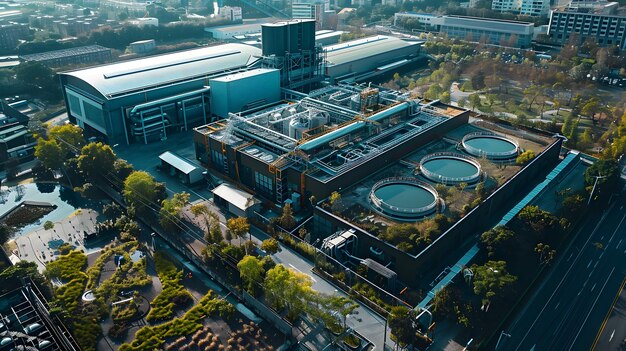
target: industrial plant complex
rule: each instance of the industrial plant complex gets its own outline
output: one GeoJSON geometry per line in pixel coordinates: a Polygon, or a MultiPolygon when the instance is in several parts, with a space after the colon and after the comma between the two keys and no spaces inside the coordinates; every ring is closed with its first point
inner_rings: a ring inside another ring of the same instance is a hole
{"type": "MultiPolygon", "coordinates": [[[[529,203],[549,185],[565,177],[579,159],[578,153],[562,154],[562,137],[515,130],[477,119],[470,110],[369,83],[374,76],[392,74],[407,64],[417,65],[426,58],[419,52],[423,41],[380,35],[324,46],[315,42],[315,20],[295,20],[261,25],[261,48],[241,43],[230,43],[62,73],[61,78],[70,121],[84,128],[87,135],[112,144],[146,144],[166,139],[173,133],[192,130],[196,160],[186,160],[169,151],[160,155],[162,165],[180,173],[183,184],[201,183],[203,176],[212,180],[213,202],[234,215],[253,217],[265,222],[289,203],[300,223],[309,221],[307,241],[334,263],[329,274],[366,267],[364,274],[369,281],[392,294],[432,281],[433,292],[449,283],[476,254],[477,234],[489,229],[529,203]],[[413,222],[422,229],[399,240],[386,237],[387,228],[413,222]],[[532,150],[537,156],[522,166],[514,161],[525,150],[532,150]]],[[[515,46],[526,47],[533,33],[524,24],[508,21],[495,26],[472,19],[450,16],[443,21],[451,36],[492,35],[494,43],[515,38],[515,46]],[[513,26],[521,31],[519,36],[499,36],[503,26],[513,26]],[[452,22],[469,23],[480,29],[462,29],[452,22]]],[[[428,293],[422,308],[434,294],[428,293]]]]}
{"type": "MultiPolygon", "coordinates": [[[[213,174],[231,184],[228,190],[222,187],[214,193],[217,200],[239,214],[254,215],[260,201],[236,201],[249,195],[280,207],[289,203],[296,212],[315,213],[311,242],[348,267],[373,260],[382,285],[392,290],[405,284],[414,284],[439,264],[446,253],[453,255],[477,231],[497,221],[511,202],[531,186],[529,179],[540,179],[559,162],[561,140],[544,135],[525,140],[481,123],[469,124],[470,111],[435,101],[423,100],[414,96],[367,83],[370,77],[392,71],[419,59],[421,42],[380,35],[323,47],[315,44],[315,25],[312,19],[262,24],[262,48],[232,43],[187,51],[185,55],[171,54],[62,73],[61,79],[71,121],[110,143],[145,143],[166,139],[169,134],[192,129],[196,160],[213,174]],[[436,215],[447,215],[449,225],[425,240],[402,244],[385,242],[380,237],[386,226],[431,218],[436,215]],[[540,154],[526,168],[512,164],[519,153],[528,148],[540,154]],[[344,208],[340,211],[330,209],[327,198],[334,192],[341,194],[344,208]],[[463,183],[465,195],[456,200],[440,192],[463,183]],[[472,190],[478,186],[485,188],[485,195],[477,199],[472,190]],[[410,266],[415,270],[398,269],[410,266]]],[[[185,170],[195,168],[187,162],[182,171],[188,184],[193,180],[185,170]]],[[[176,168],[176,155],[160,159],[176,168]]]]}

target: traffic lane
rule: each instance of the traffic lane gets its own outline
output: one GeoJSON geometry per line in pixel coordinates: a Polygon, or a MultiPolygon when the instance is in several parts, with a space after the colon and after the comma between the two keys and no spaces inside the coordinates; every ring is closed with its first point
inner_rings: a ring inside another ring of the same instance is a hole
{"type": "Polygon", "coordinates": [[[550,304],[553,303],[552,308],[559,304],[552,301],[556,299],[561,299],[562,287],[570,275],[578,270],[576,266],[583,262],[588,261],[595,251],[590,249],[590,244],[601,237],[601,233],[606,231],[606,226],[611,226],[610,219],[617,215],[613,212],[619,207],[614,204],[603,214],[599,221],[587,220],[581,227],[574,240],[565,253],[560,257],[557,260],[551,271],[531,298],[509,329],[512,336],[510,340],[507,340],[506,344],[511,345],[518,345],[523,344],[526,339],[538,323],[541,324],[540,319],[544,313],[550,313],[548,309],[550,304]],[[586,233],[592,233],[589,235],[583,235],[586,233]]]}
{"type": "Polygon", "coordinates": [[[602,266],[591,282],[580,292],[582,297],[574,307],[571,314],[565,319],[562,327],[549,344],[551,346],[546,350],[588,350],[591,346],[597,330],[596,326],[603,317],[603,313],[608,307],[612,301],[615,289],[621,282],[621,278],[616,273],[615,267],[607,264],[602,266]]]}
{"type": "MultiPolygon", "coordinates": [[[[599,266],[581,264],[576,266],[572,273],[567,277],[551,299],[534,315],[536,317],[527,332],[523,334],[520,341],[515,340],[515,337],[511,340],[518,350],[530,350],[534,345],[537,349],[546,350],[563,332],[567,333],[566,329],[571,328],[571,324],[583,318],[587,311],[581,312],[593,291],[599,289],[597,282],[602,280],[603,274],[595,274],[599,277],[592,275],[599,266]],[[583,284],[582,279],[587,279],[583,284]]],[[[595,252],[586,252],[582,256],[580,262],[591,261],[599,255],[595,252]]],[[[517,331],[523,331],[525,327],[521,324],[517,331]]],[[[512,336],[518,334],[511,331],[512,336]]]]}
{"type": "Polygon", "coordinates": [[[597,240],[586,247],[571,275],[561,287],[560,298],[556,298],[547,304],[546,311],[551,311],[554,307],[553,314],[547,312],[542,321],[537,324],[535,333],[530,333],[525,345],[519,345],[523,350],[530,344],[529,349],[535,344],[542,349],[552,350],[570,349],[575,350],[582,347],[588,349],[594,339],[594,325],[603,318],[601,311],[606,311],[612,300],[613,293],[622,281],[621,273],[626,266],[622,252],[612,245],[623,231],[625,224],[626,215],[607,217],[607,221],[603,224],[592,238],[597,240]],[[602,244],[601,249],[596,243],[602,244]],[[582,288],[580,285],[583,279],[582,288]]]}
{"type": "Polygon", "coordinates": [[[570,254],[559,257],[556,262],[551,271],[526,304],[524,308],[518,315],[517,319],[513,322],[509,328],[511,337],[505,344],[512,345],[518,345],[523,342],[533,329],[550,303],[555,297],[576,263],[580,260],[584,252],[580,250],[585,248],[608,216],[609,212],[607,210],[598,222],[588,221],[584,223],[574,241],[569,248],[570,254]],[[591,232],[593,234],[589,236],[582,235],[587,232],[591,232]]]}
{"type": "Polygon", "coordinates": [[[618,294],[614,300],[615,304],[610,307],[608,318],[602,326],[593,349],[596,350],[609,350],[618,348],[626,339],[626,289],[624,289],[625,278],[617,294],[618,294]]]}

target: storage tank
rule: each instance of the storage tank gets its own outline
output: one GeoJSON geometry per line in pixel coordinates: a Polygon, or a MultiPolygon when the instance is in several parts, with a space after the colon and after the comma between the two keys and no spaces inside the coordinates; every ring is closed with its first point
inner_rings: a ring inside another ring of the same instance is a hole
{"type": "Polygon", "coordinates": [[[302,138],[302,133],[309,129],[310,122],[308,118],[296,118],[292,120],[291,120],[289,124],[289,135],[290,137],[298,140],[302,138]]]}
{"type": "Polygon", "coordinates": [[[317,128],[328,123],[328,116],[325,112],[321,111],[311,111],[309,118],[310,120],[309,125],[311,130],[312,129],[317,128]]]}

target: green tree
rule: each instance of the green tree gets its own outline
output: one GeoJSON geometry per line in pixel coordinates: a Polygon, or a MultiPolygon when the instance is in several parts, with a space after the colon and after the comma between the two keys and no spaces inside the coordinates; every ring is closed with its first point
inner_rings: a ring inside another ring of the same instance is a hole
{"type": "Polygon", "coordinates": [[[279,218],[279,224],[284,228],[288,230],[290,230],[294,228],[296,224],[296,220],[293,214],[292,205],[288,203],[283,206],[283,209],[282,214],[279,218]]]}
{"type": "Polygon", "coordinates": [[[620,175],[619,166],[616,160],[610,159],[608,160],[599,160],[585,170],[584,177],[586,189],[591,192],[595,183],[596,187],[593,195],[595,199],[604,198],[606,199],[619,189],[619,179],[620,175]],[[596,184],[596,177],[603,177],[598,179],[596,184]]]}
{"type": "Polygon", "coordinates": [[[44,224],[44,229],[47,230],[53,229],[55,225],[55,223],[51,221],[46,221],[44,224]]]}
{"type": "Polygon", "coordinates": [[[488,258],[504,258],[507,254],[512,245],[513,241],[515,237],[515,232],[503,226],[498,226],[494,228],[485,232],[481,236],[481,243],[487,251],[488,258]]]}
{"type": "Polygon", "coordinates": [[[593,143],[592,133],[591,132],[591,128],[587,127],[588,128],[585,128],[580,138],[579,147],[582,149],[587,149],[591,147],[593,143]]]}
{"type": "Polygon", "coordinates": [[[241,277],[245,284],[246,290],[251,293],[255,293],[257,285],[261,284],[264,276],[265,270],[262,263],[259,259],[254,256],[246,255],[237,265],[241,277]]]}
{"type": "Polygon", "coordinates": [[[447,91],[445,91],[440,94],[439,99],[442,103],[449,104],[451,101],[451,97],[449,92],[447,91]]]}
{"type": "Polygon", "coordinates": [[[63,124],[65,125],[55,126],[51,128],[48,134],[50,140],[54,140],[58,142],[65,156],[69,153],[76,154],[85,144],[85,140],[83,134],[83,130],[79,127],[73,124],[63,124]]]}
{"type": "Polygon", "coordinates": [[[249,223],[248,223],[246,218],[242,217],[238,217],[234,218],[227,219],[227,227],[233,236],[240,239],[240,245],[242,239],[249,233],[250,227],[249,223]]]}
{"type": "Polygon", "coordinates": [[[527,150],[520,154],[516,159],[516,163],[519,165],[523,166],[527,164],[533,159],[536,157],[535,152],[532,150],[527,150]]]}
{"type": "Polygon", "coordinates": [[[35,155],[42,163],[47,169],[53,170],[57,170],[61,169],[66,158],[59,144],[54,140],[46,140],[40,137],[35,147],[35,155]]]}
{"type": "Polygon", "coordinates": [[[475,109],[481,106],[481,101],[480,97],[478,93],[476,93],[469,95],[469,97],[468,97],[470,105],[472,109],[475,109]]]}
{"type": "Polygon", "coordinates": [[[530,86],[523,90],[524,95],[524,99],[528,104],[528,105],[527,109],[530,111],[533,105],[537,98],[541,95],[542,91],[540,87],[534,84],[531,84],[530,86]]]}
{"type": "Polygon", "coordinates": [[[159,221],[162,227],[167,230],[176,232],[179,231],[182,212],[185,206],[187,206],[189,203],[190,194],[185,192],[175,193],[171,199],[166,199],[162,201],[161,206],[159,213],[159,221]]]}
{"type": "Polygon", "coordinates": [[[571,219],[575,218],[582,213],[585,207],[585,198],[580,194],[575,194],[568,196],[563,200],[562,205],[563,210],[566,216],[571,219]]]}
{"type": "Polygon", "coordinates": [[[295,319],[309,307],[311,302],[317,297],[317,293],[312,289],[312,279],[307,275],[287,268],[280,264],[267,271],[264,284],[264,290],[268,303],[276,309],[280,310],[286,309],[288,318],[295,319]]]}
{"type": "Polygon", "coordinates": [[[96,143],[90,143],[84,146],[81,150],[81,154],[78,158],[78,166],[81,172],[85,174],[87,178],[91,179],[103,177],[107,178],[110,177],[110,173],[114,171],[114,165],[117,157],[109,145],[98,142],[96,143]]]}
{"type": "Polygon", "coordinates": [[[410,310],[404,306],[393,306],[391,312],[388,318],[388,324],[391,331],[391,338],[403,348],[413,345],[416,341],[416,334],[417,330],[415,329],[413,321],[411,317],[410,310]]]}
{"type": "Polygon", "coordinates": [[[538,254],[539,263],[542,265],[549,265],[552,261],[556,255],[556,251],[551,249],[549,245],[541,243],[539,243],[534,247],[534,252],[538,254]]]}
{"type": "Polygon", "coordinates": [[[270,239],[263,240],[260,248],[269,254],[274,254],[280,251],[281,249],[279,244],[277,240],[273,238],[268,238],[270,239]]]}
{"type": "Polygon", "coordinates": [[[473,277],[473,289],[476,294],[484,299],[486,304],[495,298],[503,297],[501,295],[517,281],[517,277],[508,273],[506,269],[506,261],[488,261],[483,265],[478,265],[474,264],[471,268],[474,274],[473,277]]]}
{"type": "Polygon", "coordinates": [[[527,206],[522,209],[518,215],[518,217],[526,227],[531,229],[539,238],[544,237],[550,233],[556,234],[560,229],[560,222],[558,218],[549,212],[543,210],[537,206],[527,206]]]}
{"type": "Polygon", "coordinates": [[[142,171],[134,171],[128,176],[124,182],[123,195],[128,204],[140,213],[144,213],[157,204],[158,199],[157,188],[157,184],[152,176],[146,172],[142,171]]]}
{"type": "Polygon", "coordinates": [[[3,284],[0,284],[0,293],[5,293],[22,286],[21,279],[27,278],[31,278],[43,292],[49,294],[49,283],[45,277],[39,272],[37,264],[33,262],[22,260],[13,265],[10,266],[0,272],[0,280],[3,284]]]}
{"type": "Polygon", "coordinates": [[[460,297],[457,291],[450,285],[448,285],[441,289],[436,292],[433,298],[432,303],[430,308],[434,315],[441,319],[443,319],[453,315],[455,311],[454,310],[455,305],[459,302],[460,297]]]}

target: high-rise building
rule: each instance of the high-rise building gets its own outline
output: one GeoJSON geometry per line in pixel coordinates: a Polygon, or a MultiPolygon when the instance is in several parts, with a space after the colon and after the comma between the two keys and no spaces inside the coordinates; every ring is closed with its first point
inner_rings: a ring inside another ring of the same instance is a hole
{"type": "Polygon", "coordinates": [[[316,22],[316,28],[320,30],[323,26],[323,17],[325,12],[330,10],[330,4],[329,0],[294,0],[291,7],[293,19],[314,19],[316,22]]]}

